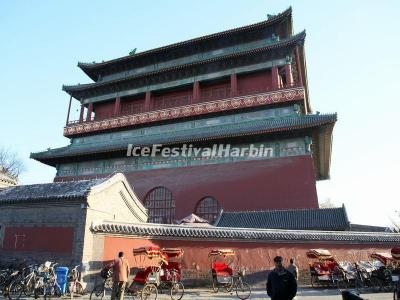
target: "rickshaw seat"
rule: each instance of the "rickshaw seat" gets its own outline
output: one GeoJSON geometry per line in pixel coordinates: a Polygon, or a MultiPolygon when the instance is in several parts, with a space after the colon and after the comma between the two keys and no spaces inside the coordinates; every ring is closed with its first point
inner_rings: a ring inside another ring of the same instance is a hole
{"type": "Polygon", "coordinates": [[[145,284],[147,280],[148,275],[152,272],[152,267],[147,267],[146,269],[139,271],[138,271],[133,280],[133,281],[138,283],[145,284]]]}
{"type": "Polygon", "coordinates": [[[212,266],[213,270],[215,271],[217,275],[228,275],[226,274],[232,275],[233,271],[232,270],[226,263],[222,263],[214,262],[212,266]]]}

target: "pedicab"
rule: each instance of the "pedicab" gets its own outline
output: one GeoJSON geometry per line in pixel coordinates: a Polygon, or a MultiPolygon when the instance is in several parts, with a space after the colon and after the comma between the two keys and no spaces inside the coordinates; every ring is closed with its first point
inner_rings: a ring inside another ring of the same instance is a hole
{"type": "Polygon", "coordinates": [[[210,251],[208,256],[211,261],[212,285],[213,290],[216,294],[218,292],[220,287],[224,287],[229,293],[232,289],[233,285],[233,270],[232,266],[235,255],[234,251],[230,249],[216,249],[210,251]]]}
{"type": "Polygon", "coordinates": [[[160,250],[164,258],[161,267],[163,273],[160,278],[160,288],[163,289],[169,290],[172,299],[179,300],[183,297],[184,293],[184,286],[181,281],[182,275],[181,266],[181,262],[184,252],[181,248],[164,248],[160,250]]]}
{"type": "Polygon", "coordinates": [[[210,251],[208,257],[211,262],[212,286],[213,291],[216,293],[218,292],[220,287],[225,288],[227,292],[232,292],[234,288],[239,299],[248,299],[251,294],[251,289],[250,285],[244,282],[243,278],[245,274],[245,269],[240,269],[235,271],[233,267],[233,263],[235,256],[235,252],[230,249],[215,249],[210,251]]]}
{"type": "MultiPolygon", "coordinates": [[[[172,300],[180,300],[183,296],[184,291],[183,284],[178,279],[180,280],[180,275],[175,274],[175,269],[173,268],[168,269],[168,254],[166,254],[156,246],[152,246],[150,247],[144,247],[133,249],[133,253],[136,260],[136,264],[141,266],[145,265],[145,267],[138,271],[134,277],[131,286],[127,289],[127,293],[134,296],[139,296],[143,299],[157,299],[159,290],[168,289],[172,300]]],[[[165,251],[171,255],[179,255],[177,253],[173,254],[171,252],[165,251]]]]}
{"type": "Polygon", "coordinates": [[[400,299],[400,247],[396,247],[391,249],[391,254],[395,264],[395,268],[392,273],[392,281],[394,285],[394,292],[393,299],[396,300],[400,299]]]}
{"type": "Polygon", "coordinates": [[[391,254],[386,252],[375,252],[370,255],[371,263],[374,268],[371,273],[371,287],[374,292],[386,291],[390,291],[392,288],[392,272],[394,264],[394,260],[391,254]]]}
{"type": "Polygon", "coordinates": [[[159,247],[152,246],[150,247],[145,247],[137,248],[133,249],[133,254],[135,258],[135,264],[141,266],[146,266],[138,271],[134,277],[132,283],[129,287],[126,292],[131,295],[136,296],[140,296],[142,300],[153,299],[157,299],[158,293],[158,288],[161,282],[161,277],[163,274],[161,267],[162,264],[166,262],[166,259],[161,252],[159,247]]]}
{"type": "Polygon", "coordinates": [[[345,279],[345,275],[344,271],[329,251],[325,249],[310,249],[306,254],[308,258],[315,260],[309,264],[310,273],[311,277],[311,284],[314,288],[315,285],[320,286],[331,286],[336,287],[340,289],[345,288],[347,284],[345,279]]]}

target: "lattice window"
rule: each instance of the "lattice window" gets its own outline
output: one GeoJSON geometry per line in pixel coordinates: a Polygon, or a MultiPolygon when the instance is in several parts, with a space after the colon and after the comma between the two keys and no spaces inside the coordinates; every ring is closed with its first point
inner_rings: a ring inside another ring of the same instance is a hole
{"type": "Polygon", "coordinates": [[[141,113],[144,111],[144,103],[140,102],[136,103],[131,103],[123,104],[122,107],[122,115],[136,114],[141,113]]]}
{"type": "Polygon", "coordinates": [[[195,214],[204,219],[209,221],[210,223],[214,222],[220,212],[221,208],[218,201],[215,199],[211,197],[206,197],[202,199],[198,202],[198,203],[195,210],[195,214]]]}
{"type": "Polygon", "coordinates": [[[148,222],[152,223],[169,224],[173,223],[175,220],[175,202],[171,191],[164,187],[157,187],[153,189],[146,195],[144,203],[146,208],[148,209],[148,222]]]}

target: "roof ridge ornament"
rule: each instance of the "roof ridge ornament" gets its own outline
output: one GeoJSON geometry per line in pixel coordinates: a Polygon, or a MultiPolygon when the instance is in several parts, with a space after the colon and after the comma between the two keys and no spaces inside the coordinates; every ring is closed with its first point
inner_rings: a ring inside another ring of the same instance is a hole
{"type": "Polygon", "coordinates": [[[129,52],[130,57],[131,55],[135,55],[137,50],[137,48],[135,48],[129,52]]]}

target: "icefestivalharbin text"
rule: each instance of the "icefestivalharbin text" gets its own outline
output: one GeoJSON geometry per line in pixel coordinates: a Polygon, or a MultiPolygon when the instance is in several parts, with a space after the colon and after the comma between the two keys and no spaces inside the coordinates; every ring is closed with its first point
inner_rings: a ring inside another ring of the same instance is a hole
{"type": "Polygon", "coordinates": [[[127,157],[137,157],[141,156],[146,157],[153,157],[161,155],[163,157],[236,157],[273,157],[273,148],[267,147],[263,144],[257,145],[251,144],[246,147],[233,147],[229,144],[215,144],[210,147],[195,147],[191,144],[183,144],[178,147],[172,147],[164,146],[161,144],[156,144],[149,146],[135,146],[132,144],[128,144],[127,151],[127,157]]]}

